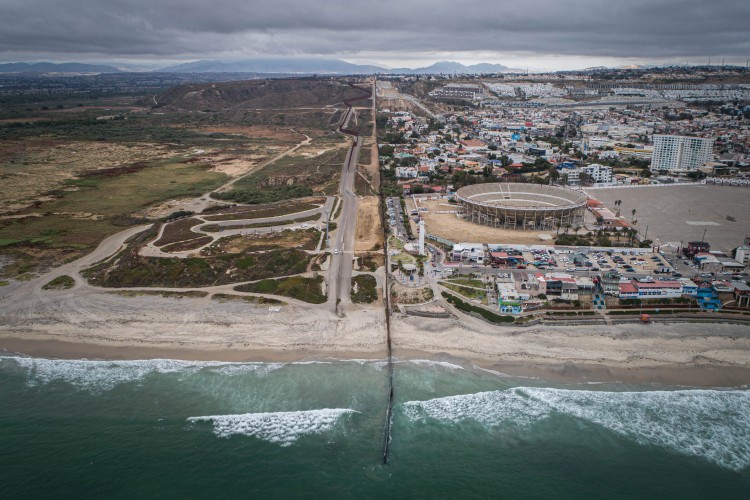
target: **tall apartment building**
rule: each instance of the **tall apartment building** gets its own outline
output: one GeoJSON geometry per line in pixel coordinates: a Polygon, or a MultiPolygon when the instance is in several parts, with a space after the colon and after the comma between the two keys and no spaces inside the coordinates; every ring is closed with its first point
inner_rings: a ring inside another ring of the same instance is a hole
{"type": "Polygon", "coordinates": [[[713,139],[696,137],[664,135],[653,135],[654,145],[651,167],[651,171],[684,172],[695,171],[701,166],[712,159],[713,139]]]}

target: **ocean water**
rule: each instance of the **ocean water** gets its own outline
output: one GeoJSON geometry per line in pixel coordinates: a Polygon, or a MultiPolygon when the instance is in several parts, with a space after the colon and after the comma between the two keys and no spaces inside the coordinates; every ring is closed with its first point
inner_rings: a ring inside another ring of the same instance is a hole
{"type": "Polygon", "coordinates": [[[400,361],[393,366],[394,397],[389,463],[383,466],[383,442],[388,394],[388,370],[385,361],[341,361],[326,363],[235,363],[162,360],[134,361],[56,360],[0,355],[0,488],[3,498],[158,497],[216,498],[225,497],[298,497],[371,498],[416,496],[426,498],[746,498],[750,489],[750,391],[630,386],[623,384],[554,385],[545,380],[512,378],[492,371],[429,361],[400,361]]]}

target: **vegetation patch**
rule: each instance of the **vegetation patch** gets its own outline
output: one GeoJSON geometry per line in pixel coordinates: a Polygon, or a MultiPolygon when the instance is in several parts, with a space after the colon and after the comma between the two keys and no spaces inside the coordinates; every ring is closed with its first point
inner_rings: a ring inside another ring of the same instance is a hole
{"type": "Polygon", "coordinates": [[[199,249],[205,245],[212,242],[213,238],[209,236],[202,236],[191,240],[181,241],[169,244],[161,248],[162,251],[168,253],[176,253],[199,249]]]}
{"type": "Polygon", "coordinates": [[[233,254],[242,253],[257,252],[280,249],[290,249],[313,250],[317,247],[320,238],[321,232],[316,229],[296,230],[287,229],[279,233],[272,233],[249,235],[238,235],[222,238],[202,251],[203,255],[210,256],[228,253],[233,254]]]}
{"type": "Polygon", "coordinates": [[[479,300],[486,305],[487,303],[486,291],[483,289],[481,290],[477,289],[454,284],[446,282],[440,282],[441,285],[469,299],[474,299],[479,300]]]}
{"type": "Polygon", "coordinates": [[[194,239],[200,235],[190,230],[191,228],[202,223],[202,221],[196,218],[186,218],[171,222],[166,224],[162,234],[158,241],[154,242],[154,246],[161,247],[174,243],[194,239]]]}
{"type": "Polygon", "coordinates": [[[460,310],[469,313],[474,313],[478,314],[488,321],[495,323],[513,323],[516,319],[511,316],[505,316],[494,313],[483,308],[465,302],[450,293],[445,292],[441,292],[441,295],[451,304],[460,310]]]}
{"type": "Polygon", "coordinates": [[[311,278],[295,276],[281,279],[267,279],[252,283],[240,285],[234,288],[236,291],[277,295],[284,296],[311,303],[319,304],[324,303],[327,299],[326,295],[322,293],[323,277],[319,276],[311,278]]]}
{"type": "Polygon", "coordinates": [[[246,177],[239,180],[230,191],[216,193],[212,196],[218,199],[229,200],[249,204],[268,203],[282,200],[312,196],[315,191],[324,193],[334,185],[333,180],[340,171],[346,156],[347,149],[340,147],[333,150],[329,150],[314,156],[287,156],[246,177]]]}
{"type": "Polygon", "coordinates": [[[402,286],[400,283],[393,283],[391,287],[391,303],[410,304],[420,304],[431,300],[434,296],[433,290],[429,287],[414,288],[402,286]]]}
{"type": "Polygon", "coordinates": [[[371,303],[377,300],[377,281],[374,276],[362,274],[352,278],[352,303],[371,303]]]}
{"type": "Polygon", "coordinates": [[[272,298],[252,296],[229,294],[218,293],[212,295],[212,299],[223,303],[233,301],[244,302],[263,305],[286,305],[285,302],[272,298]]]}
{"type": "Polygon", "coordinates": [[[298,250],[275,250],[256,254],[234,253],[219,254],[204,258],[156,258],[139,256],[137,245],[132,245],[113,258],[95,265],[82,273],[92,285],[106,287],[168,287],[181,288],[210,286],[257,280],[282,275],[298,274],[306,271],[310,258],[306,253],[298,250]]]}
{"type": "Polygon", "coordinates": [[[210,221],[220,221],[250,219],[277,217],[319,208],[325,201],[324,197],[310,200],[286,202],[282,204],[268,204],[250,207],[246,206],[236,206],[228,208],[216,207],[221,210],[205,210],[202,215],[205,220],[210,221]]]}
{"type": "Polygon", "coordinates": [[[356,255],[359,259],[359,264],[360,270],[374,272],[385,264],[385,257],[382,253],[372,252],[365,253],[360,253],[356,255]]]}
{"type": "Polygon", "coordinates": [[[53,279],[43,286],[42,289],[47,290],[61,290],[73,288],[75,285],[75,280],[71,277],[67,275],[62,275],[53,279]]]}

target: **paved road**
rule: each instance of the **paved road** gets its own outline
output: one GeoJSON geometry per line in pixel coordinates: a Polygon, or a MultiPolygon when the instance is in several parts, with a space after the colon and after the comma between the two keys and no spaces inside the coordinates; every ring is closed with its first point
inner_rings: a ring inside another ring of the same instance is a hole
{"type": "MultiPolygon", "coordinates": [[[[350,149],[342,168],[339,192],[343,204],[340,218],[337,222],[337,231],[331,241],[333,253],[332,259],[329,269],[329,286],[328,303],[335,309],[338,302],[345,304],[350,302],[350,294],[352,271],[352,265],[355,235],[358,199],[354,191],[354,181],[356,173],[361,138],[357,138],[354,147],[350,149]]],[[[353,112],[349,109],[342,122],[342,128],[346,128],[353,112]]]]}

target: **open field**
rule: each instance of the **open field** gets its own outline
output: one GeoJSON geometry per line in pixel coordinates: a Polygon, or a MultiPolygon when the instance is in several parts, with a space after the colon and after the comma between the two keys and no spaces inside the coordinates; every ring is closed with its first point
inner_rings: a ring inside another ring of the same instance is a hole
{"type": "Polygon", "coordinates": [[[655,244],[664,244],[668,242],[687,242],[701,239],[705,230],[705,237],[713,249],[729,252],[742,244],[745,236],[750,234],[750,192],[747,188],[703,185],[679,186],[591,189],[589,194],[602,202],[610,209],[614,209],[614,201],[618,199],[622,200],[621,213],[630,221],[632,209],[636,209],[637,228],[642,237],[648,225],[647,238],[653,240],[655,244]],[[738,221],[734,222],[727,220],[726,216],[733,216],[738,221]]]}
{"type": "Polygon", "coordinates": [[[14,189],[0,189],[0,213],[12,212],[28,207],[41,199],[51,199],[52,195],[44,193],[66,188],[65,182],[84,172],[116,167],[166,158],[176,154],[166,146],[146,143],[138,143],[126,144],[55,140],[34,138],[25,140],[0,141],[0,182],[14,189]]]}
{"type": "Polygon", "coordinates": [[[375,196],[368,196],[360,199],[358,205],[355,240],[355,252],[365,251],[376,250],[383,248],[383,237],[382,226],[379,211],[379,198],[375,196]]]}
{"type": "MultiPolygon", "coordinates": [[[[440,214],[436,211],[443,211],[458,210],[457,206],[448,204],[446,200],[432,200],[419,203],[420,207],[428,208],[428,212],[421,212],[428,233],[437,236],[456,242],[472,242],[518,244],[545,244],[544,240],[539,238],[540,234],[547,234],[554,238],[555,233],[504,229],[475,224],[458,218],[455,214],[440,214]]],[[[407,209],[411,211],[415,208],[411,200],[407,199],[407,209]]],[[[551,239],[546,241],[551,244],[551,239]]]]}
{"type": "Polygon", "coordinates": [[[311,210],[322,206],[325,202],[325,198],[319,197],[300,200],[292,200],[279,203],[249,206],[239,206],[224,208],[217,210],[206,211],[203,218],[208,221],[221,221],[264,218],[281,216],[311,210]]]}
{"type": "Polygon", "coordinates": [[[138,170],[116,175],[91,175],[84,178],[73,180],[69,183],[71,190],[64,193],[58,198],[42,203],[36,208],[22,211],[18,214],[27,217],[3,220],[0,229],[0,240],[47,242],[53,245],[91,245],[107,235],[115,232],[125,225],[132,225],[127,220],[119,223],[118,219],[126,219],[132,213],[141,208],[167,199],[197,196],[223,183],[226,179],[224,175],[207,171],[205,167],[188,163],[162,160],[145,165],[138,170]]]}
{"type": "Polygon", "coordinates": [[[335,131],[336,117],[340,117],[344,99],[359,94],[341,81],[326,79],[283,79],[279,80],[183,85],[155,94],[153,88],[146,95],[112,95],[102,98],[69,94],[50,98],[47,94],[9,101],[0,114],[0,253],[13,261],[0,270],[4,276],[11,277],[56,265],[86,253],[103,238],[129,226],[165,216],[177,210],[200,211],[212,202],[195,198],[216,189],[233,178],[250,173],[240,186],[256,194],[253,203],[335,192],[347,142],[335,131]],[[312,143],[257,173],[252,172],[262,163],[306,139],[307,135],[312,143]]]}
{"type": "Polygon", "coordinates": [[[321,214],[315,214],[313,215],[293,218],[282,221],[273,221],[252,223],[228,226],[223,226],[216,224],[206,224],[198,228],[202,231],[211,232],[221,232],[226,230],[249,229],[255,229],[276,226],[283,224],[286,225],[291,224],[310,223],[317,222],[321,219],[321,214]]]}

